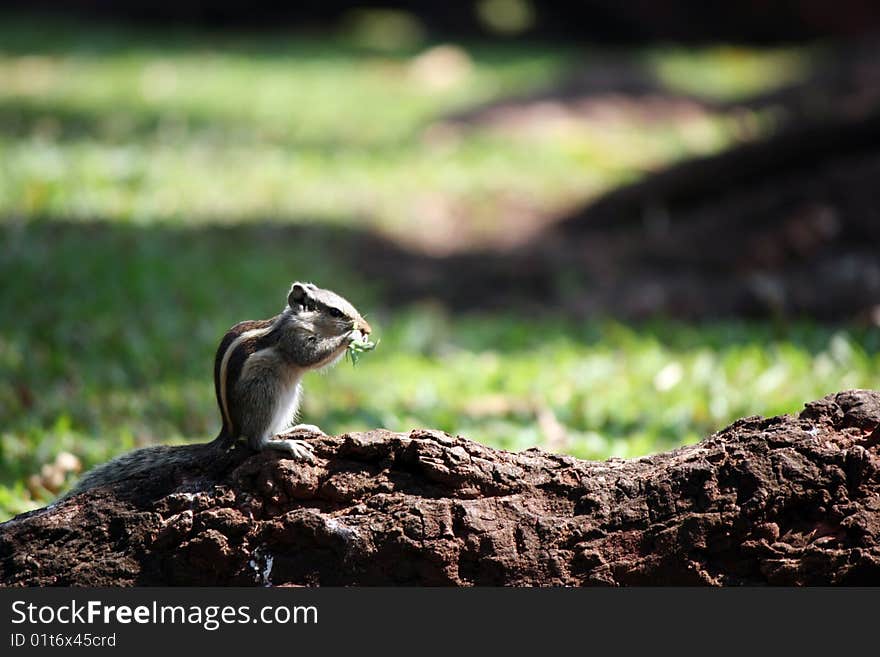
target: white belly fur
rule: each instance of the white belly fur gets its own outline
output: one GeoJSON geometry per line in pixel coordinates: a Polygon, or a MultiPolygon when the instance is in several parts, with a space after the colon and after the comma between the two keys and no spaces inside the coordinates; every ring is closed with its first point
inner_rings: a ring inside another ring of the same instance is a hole
{"type": "Polygon", "coordinates": [[[285,432],[295,421],[298,414],[301,397],[302,386],[299,377],[293,384],[285,386],[282,393],[278,398],[278,402],[276,410],[270,430],[270,435],[274,435],[285,432]]]}
{"type": "Polygon", "coordinates": [[[266,430],[266,437],[270,437],[285,431],[293,424],[298,412],[301,396],[301,387],[302,371],[286,364],[273,348],[269,347],[254,353],[245,362],[241,375],[242,380],[258,377],[264,381],[273,381],[276,386],[274,390],[266,390],[274,401],[271,411],[271,420],[266,430]]]}

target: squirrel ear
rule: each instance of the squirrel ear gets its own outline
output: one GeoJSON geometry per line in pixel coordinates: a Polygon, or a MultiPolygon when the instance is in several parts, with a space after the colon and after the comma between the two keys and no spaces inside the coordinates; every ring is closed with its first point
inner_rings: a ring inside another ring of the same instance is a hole
{"type": "Polygon", "coordinates": [[[288,305],[292,308],[297,309],[298,306],[304,306],[305,302],[308,297],[308,293],[306,289],[302,284],[297,282],[292,285],[288,295],[288,305]]]}

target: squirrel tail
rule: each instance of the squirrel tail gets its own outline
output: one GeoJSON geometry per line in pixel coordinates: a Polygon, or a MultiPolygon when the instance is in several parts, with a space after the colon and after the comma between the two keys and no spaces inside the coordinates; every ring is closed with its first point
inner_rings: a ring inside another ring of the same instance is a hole
{"type": "Polygon", "coordinates": [[[211,459],[216,454],[222,453],[231,446],[233,442],[222,428],[217,437],[211,442],[186,445],[170,446],[160,445],[140,448],[121,455],[86,472],[70,490],[58,499],[64,499],[93,488],[121,481],[150,475],[160,468],[171,465],[191,463],[195,459],[211,459]]]}
{"type": "Polygon", "coordinates": [[[228,433],[225,423],[216,437],[206,445],[210,448],[217,449],[224,451],[233,445],[235,441],[233,437],[228,433]]]}

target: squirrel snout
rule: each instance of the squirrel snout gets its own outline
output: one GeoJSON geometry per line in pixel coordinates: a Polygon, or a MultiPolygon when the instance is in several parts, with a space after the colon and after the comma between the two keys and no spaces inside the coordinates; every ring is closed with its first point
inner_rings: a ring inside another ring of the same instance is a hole
{"type": "Polygon", "coordinates": [[[369,335],[372,331],[371,327],[367,321],[362,318],[359,318],[354,321],[354,329],[359,330],[365,335],[369,335]]]}

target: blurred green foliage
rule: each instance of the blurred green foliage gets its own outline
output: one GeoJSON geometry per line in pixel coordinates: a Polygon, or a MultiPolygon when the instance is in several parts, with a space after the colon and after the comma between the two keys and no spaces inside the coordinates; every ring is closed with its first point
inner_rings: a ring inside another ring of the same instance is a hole
{"type": "MultiPolygon", "coordinates": [[[[421,42],[393,52],[367,49],[343,35],[193,33],[8,18],[0,23],[0,446],[0,519],[46,502],[52,494],[32,478],[60,452],[72,452],[88,467],[141,444],[209,440],[220,427],[211,378],[214,350],[223,331],[241,319],[269,317],[280,310],[288,282],[301,277],[341,291],[366,312],[382,344],[353,368],[345,364],[307,381],[303,418],[333,433],[382,426],[401,431],[427,425],[514,450],[537,444],[589,458],[639,455],[693,441],[742,415],[796,411],[802,402],[842,388],[877,385],[878,337],[862,330],[814,325],[729,322],[695,326],[663,321],[633,327],[607,320],[579,323],[555,316],[456,315],[431,304],[400,307],[352,268],[336,245],[354,231],[379,229],[403,240],[432,227],[418,222],[425,198],[451,200],[468,221],[496,231],[509,194],[550,210],[576,203],[666,161],[725,147],[737,134],[726,116],[696,117],[690,123],[648,122],[643,125],[567,123],[548,131],[510,133],[479,125],[451,132],[436,122],[448,113],[549,85],[583,52],[532,44],[475,44],[437,50],[421,42]]],[[[653,50],[641,57],[672,85],[703,76],[715,80],[708,93],[727,98],[755,90],[754,51],[721,82],[709,74],[730,53],[653,50]]]]}
{"type": "MultiPolygon", "coordinates": [[[[663,162],[722,148],[735,136],[742,117],[694,117],[684,125],[659,116],[634,128],[625,121],[566,121],[551,108],[543,129],[506,130],[481,125],[463,133],[429,126],[451,112],[554,85],[570,64],[587,65],[602,54],[552,46],[464,44],[431,49],[431,43],[392,52],[359,47],[350,39],[323,35],[198,33],[6,18],[0,25],[0,210],[4,215],[103,218],[141,223],[242,221],[281,216],[348,223],[354,218],[397,230],[417,219],[417,209],[438,198],[448,199],[472,220],[494,222],[512,192],[522,202],[549,209],[568,207],[663,162]]],[[[675,90],[711,78],[702,95],[726,98],[754,91],[761,64],[778,84],[797,76],[797,51],[741,54],[742,49],[708,50],[685,57],[680,51],[657,49],[638,54],[646,69],[675,90]]]]}

